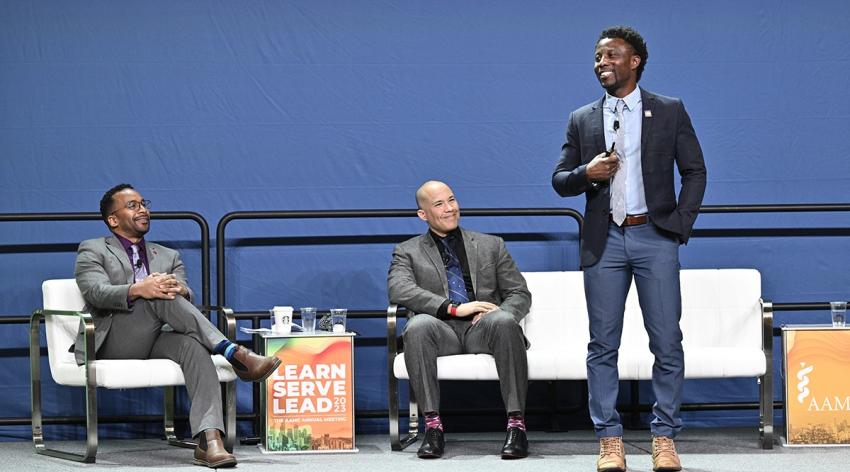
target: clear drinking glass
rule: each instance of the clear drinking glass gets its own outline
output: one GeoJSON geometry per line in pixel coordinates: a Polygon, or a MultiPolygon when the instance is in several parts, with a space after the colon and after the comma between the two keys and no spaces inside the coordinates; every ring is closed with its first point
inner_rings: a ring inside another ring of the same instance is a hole
{"type": "Polygon", "coordinates": [[[833,327],[842,328],[846,327],[846,317],[847,301],[834,301],[830,303],[832,319],[832,323],[833,327]]]}
{"type": "Polygon", "coordinates": [[[315,332],[316,320],[316,307],[300,307],[301,323],[304,333],[311,333],[315,332]]]}
{"type": "Polygon", "coordinates": [[[347,309],[341,308],[330,309],[332,329],[333,333],[344,333],[346,330],[346,323],[347,309]]]}

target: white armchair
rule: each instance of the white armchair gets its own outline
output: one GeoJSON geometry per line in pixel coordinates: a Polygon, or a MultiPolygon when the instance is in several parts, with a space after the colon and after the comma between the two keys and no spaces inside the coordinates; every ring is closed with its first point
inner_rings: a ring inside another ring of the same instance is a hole
{"type": "MultiPolygon", "coordinates": [[[[33,313],[30,324],[30,356],[33,441],[36,453],[88,463],[95,462],[98,443],[97,430],[97,387],[113,389],[156,387],[165,387],[164,406],[164,432],[169,444],[181,447],[195,447],[194,443],[180,440],[176,437],[174,429],[174,387],[186,384],[179,364],[166,359],[128,360],[94,360],[94,325],[90,314],[81,312],[85,303],[74,279],[46,280],[42,286],[44,308],[33,313]],[[44,442],[41,400],[40,347],[39,327],[42,317],[45,321],[49,367],[54,381],[61,385],[86,388],[86,418],[87,438],[85,454],[79,454],[47,448],[44,442]],[[85,365],[77,365],[74,354],[68,350],[75,340],[81,320],[85,327],[85,365]]],[[[231,453],[235,441],[236,427],[235,374],[230,364],[221,355],[212,355],[220,382],[225,383],[225,446],[231,453]]],[[[235,335],[235,320],[227,315],[227,336],[232,340],[235,335]]]]}

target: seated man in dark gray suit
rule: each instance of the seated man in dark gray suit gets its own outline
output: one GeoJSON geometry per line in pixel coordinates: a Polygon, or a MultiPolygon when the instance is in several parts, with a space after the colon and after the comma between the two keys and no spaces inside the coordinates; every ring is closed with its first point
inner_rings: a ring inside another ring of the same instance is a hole
{"type": "MultiPolygon", "coordinates": [[[[198,436],[198,444],[194,454],[194,463],[210,467],[231,467],[237,465],[234,456],[226,451],[220,434],[224,431],[220,385],[210,353],[222,354],[229,360],[240,379],[248,381],[261,381],[275,371],[280,363],[280,359],[260,356],[227,340],[191,302],[193,295],[187,284],[185,268],[178,252],[143,239],[150,226],[150,201],[146,200],[128,184],[121,184],[107,191],[100,202],[100,213],[113,235],[84,241],[79,246],[75,270],[76,280],[86,302],[85,310],[92,314],[95,327],[95,350],[97,359],[137,359],[160,358],[170,359],[181,365],[191,403],[189,421],[193,435],[198,436]],[[172,330],[161,330],[166,323],[172,330]]],[[[82,364],[84,344],[81,333],[75,344],[77,361],[82,364]]]]}
{"type": "Polygon", "coordinates": [[[411,386],[425,418],[426,428],[424,440],[417,453],[420,458],[440,458],[444,450],[443,426],[439,414],[439,386],[437,374],[437,357],[465,353],[485,353],[494,355],[501,386],[502,397],[508,414],[507,435],[501,454],[503,459],[527,457],[528,447],[524,418],[527,383],[526,340],[518,323],[529,311],[532,300],[524,279],[499,237],[465,230],[459,227],[459,207],[451,189],[442,182],[430,181],[423,184],[416,193],[419,217],[428,224],[429,232],[399,244],[394,251],[388,277],[388,290],[391,303],[402,305],[415,314],[407,323],[403,333],[405,360],[411,386]]]}

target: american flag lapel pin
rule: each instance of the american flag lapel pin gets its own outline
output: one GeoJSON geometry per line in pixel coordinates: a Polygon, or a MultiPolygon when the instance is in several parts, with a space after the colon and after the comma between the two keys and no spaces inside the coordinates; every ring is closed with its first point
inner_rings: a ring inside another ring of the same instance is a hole
{"type": "Polygon", "coordinates": [[[652,117],[652,113],[651,110],[644,110],[644,117],[646,118],[650,118],[652,117]]]}

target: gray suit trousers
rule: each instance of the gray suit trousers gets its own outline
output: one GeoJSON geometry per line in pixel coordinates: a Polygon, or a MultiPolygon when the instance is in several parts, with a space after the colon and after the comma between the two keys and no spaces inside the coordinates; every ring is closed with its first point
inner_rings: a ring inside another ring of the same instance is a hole
{"type": "Polygon", "coordinates": [[[211,427],[224,432],[221,391],[215,367],[210,356],[213,348],[225,338],[197,308],[184,298],[178,297],[173,300],[136,300],[130,312],[114,312],[110,330],[97,354],[97,359],[169,359],[179,364],[183,372],[191,404],[189,419],[193,436],[211,427]],[[169,331],[161,329],[166,323],[174,330],[169,331]]]}
{"type": "Polygon", "coordinates": [[[405,362],[412,388],[422,412],[439,412],[440,395],[437,371],[437,357],[464,353],[473,354],[490,354],[494,356],[500,383],[502,398],[507,412],[524,412],[526,400],[528,372],[526,348],[526,341],[520,326],[511,314],[500,309],[486,315],[473,326],[471,322],[452,319],[444,321],[427,314],[416,315],[407,321],[403,334],[405,362]]]}

